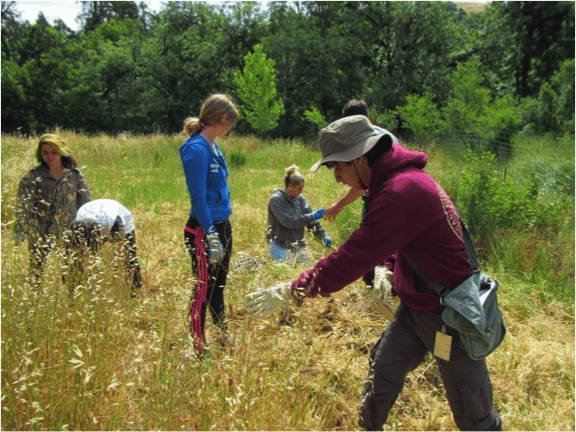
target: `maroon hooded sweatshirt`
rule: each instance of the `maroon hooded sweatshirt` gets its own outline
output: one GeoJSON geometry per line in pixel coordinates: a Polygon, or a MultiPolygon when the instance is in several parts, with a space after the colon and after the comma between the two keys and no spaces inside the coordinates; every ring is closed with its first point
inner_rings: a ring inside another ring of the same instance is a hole
{"type": "Polygon", "coordinates": [[[392,256],[396,256],[393,272],[396,291],[399,298],[407,307],[417,310],[425,310],[441,313],[441,308],[438,296],[413,270],[406,258],[448,288],[453,289],[471,275],[459,216],[451,200],[442,188],[423,170],[428,159],[425,153],[408,150],[395,142],[390,151],[384,153],[372,168],[372,175],[369,187],[370,201],[367,212],[360,226],[338,250],[320,261],[311,269],[301,274],[299,278],[291,283],[295,296],[314,297],[319,293],[332,293],[340,290],[392,256]]]}

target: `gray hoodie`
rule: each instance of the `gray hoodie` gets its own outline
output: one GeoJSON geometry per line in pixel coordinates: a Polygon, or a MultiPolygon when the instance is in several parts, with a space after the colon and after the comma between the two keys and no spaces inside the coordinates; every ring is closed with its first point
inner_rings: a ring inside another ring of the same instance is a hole
{"type": "Polygon", "coordinates": [[[272,195],[269,201],[268,208],[268,223],[267,236],[268,242],[272,242],[281,247],[287,249],[301,248],[307,246],[304,237],[304,228],[307,227],[317,237],[324,241],[327,237],[326,233],[322,226],[314,217],[314,211],[307,201],[305,197],[301,194],[294,198],[287,194],[284,189],[278,188],[272,195]]]}

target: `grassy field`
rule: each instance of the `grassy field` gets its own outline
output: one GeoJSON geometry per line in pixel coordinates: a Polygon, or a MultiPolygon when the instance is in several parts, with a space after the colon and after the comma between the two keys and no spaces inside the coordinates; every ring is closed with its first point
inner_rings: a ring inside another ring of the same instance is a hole
{"type": "MultiPolygon", "coordinates": [[[[18,181],[34,164],[33,153],[37,137],[2,136],[2,430],[351,430],[357,428],[357,402],[368,367],[367,353],[387,324],[358,281],[328,298],[309,300],[303,305],[258,321],[246,315],[243,306],[245,293],[295,278],[307,266],[291,267],[269,263],[265,240],[266,206],[273,189],[282,186],[285,167],[297,163],[307,178],[304,194],[314,208],[329,206],[345,193],[346,187],[336,184],[328,170],[305,174],[320,154],[311,146],[295,141],[264,142],[252,137],[229,136],[221,142],[230,162],[233,153],[246,155],[246,164],[231,167],[230,182],[233,202],[234,254],[226,292],[229,326],[235,343],[222,348],[213,345],[214,358],[199,362],[193,355],[186,318],[194,281],[183,241],[183,228],[190,207],[178,151],[183,136],[83,136],[59,130],[74,152],[95,198],[112,198],[124,203],[134,214],[144,284],[141,295],[133,300],[112,247],[106,246],[88,270],[72,307],[67,304],[67,290],[61,283],[62,256],[57,249],[48,257],[42,291],[32,290],[28,278],[28,252],[25,245],[15,247],[12,240],[13,210],[18,181]],[[235,269],[238,251],[268,261],[265,267],[252,271],[235,269]]],[[[509,332],[502,346],[487,359],[494,388],[494,401],[507,430],[575,430],[574,252],[574,211],[572,206],[560,206],[554,222],[539,221],[523,230],[500,229],[496,237],[516,251],[508,256],[490,254],[484,269],[501,282],[500,301],[509,332]],[[538,257],[548,260],[544,268],[538,257]]],[[[385,430],[451,430],[455,427],[435,363],[430,356],[408,379],[385,430]]],[[[354,203],[333,223],[323,224],[338,246],[358,224],[361,204],[354,203]]],[[[450,175],[457,163],[439,149],[430,148],[429,172],[442,183],[453,184],[450,175]]],[[[327,250],[308,236],[315,259],[324,256],[327,250]]],[[[510,166],[522,167],[531,156],[527,149],[510,166]]],[[[210,320],[206,326],[208,341],[216,335],[210,320]]]]}

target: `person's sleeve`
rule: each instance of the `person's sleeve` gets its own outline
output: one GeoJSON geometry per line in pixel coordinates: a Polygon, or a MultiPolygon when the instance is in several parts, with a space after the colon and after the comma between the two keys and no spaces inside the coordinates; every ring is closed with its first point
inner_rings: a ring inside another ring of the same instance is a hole
{"type": "Polygon", "coordinates": [[[27,234],[27,228],[34,217],[34,190],[33,185],[34,179],[32,174],[28,173],[21,181],[18,188],[16,205],[15,210],[15,226],[14,230],[16,234],[21,235],[27,234]]]}
{"type": "Polygon", "coordinates": [[[400,202],[393,200],[388,200],[377,203],[373,202],[368,213],[358,229],[352,233],[348,240],[335,252],[319,261],[313,268],[301,274],[292,284],[293,295],[298,298],[314,297],[319,293],[330,293],[338,291],[356,280],[381,263],[420,234],[422,227],[417,227],[417,222],[411,217],[410,212],[403,210],[400,202]],[[395,209],[394,213],[389,209],[395,209]]]}
{"type": "Polygon", "coordinates": [[[394,253],[388,257],[383,263],[382,265],[390,270],[390,271],[394,272],[397,257],[397,253],[394,253]]]}
{"type": "Polygon", "coordinates": [[[210,231],[214,229],[212,216],[208,207],[206,196],[207,196],[207,186],[208,166],[209,162],[208,157],[204,152],[196,150],[192,148],[187,148],[182,156],[185,175],[188,189],[192,206],[193,207],[199,223],[207,235],[210,231]]]}
{"type": "Polygon", "coordinates": [[[272,213],[280,223],[285,227],[291,229],[305,227],[314,221],[314,215],[311,208],[305,214],[294,214],[292,208],[285,204],[281,198],[274,196],[270,199],[270,203],[269,207],[272,213]]]}
{"type": "MultiPolygon", "coordinates": [[[[312,232],[313,235],[323,241],[327,236],[327,235],[323,227],[319,221],[313,218],[312,222],[307,225],[307,229],[312,232]]],[[[302,198],[304,201],[304,212],[307,214],[315,214],[312,208],[306,199],[303,196],[302,198]]]]}
{"type": "Polygon", "coordinates": [[[83,205],[92,200],[91,194],[87,183],[83,175],[79,169],[78,171],[77,204],[76,211],[83,205]]]}

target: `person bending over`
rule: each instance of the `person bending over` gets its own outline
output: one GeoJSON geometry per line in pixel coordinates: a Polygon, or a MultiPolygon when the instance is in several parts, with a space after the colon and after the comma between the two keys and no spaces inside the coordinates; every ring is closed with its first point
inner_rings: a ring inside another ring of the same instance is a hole
{"type": "Polygon", "coordinates": [[[493,406],[492,385],[485,359],[473,361],[460,345],[459,331],[445,325],[441,316],[443,308],[438,295],[414,272],[410,261],[448,289],[454,289],[471,275],[459,214],[447,193],[424,171],[427,161],[426,153],[408,150],[374,128],[365,116],[357,115],[334,121],[320,132],[318,140],[322,157],[310,170],[315,171],[322,165],[334,169],[335,180],[351,187],[371,190],[366,214],[359,227],[335,252],[324,258],[294,281],[259,290],[246,296],[246,310],[256,316],[265,316],[290,303],[301,303],[306,298],[314,298],[319,294],[339,291],[391,256],[396,255],[393,271],[395,289],[401,303],[396,310],[394,321],[388,324],[370,353],[369,373],[360,399],[359,424],[364,430],[381,430],[404,385],[406,375],[423,361],[427,353],[435,351],[437,333],[444,332],[451,337],[449,361],[436,357],[455,423],[462,430],[502,430],[502,421],[493,406]]]}
{"type": "Polygon", "coordinates": [[[69,271],[73,273],[70,281],[68,281],[70,294],[72,300],[79,278],[83,272],[85,259],[98,252],[104,243],[108,242],[118,244],[126,270],[127,277],[131,284],[131,296],[135,297],[138,289],[142,286],[141,270],[138,261],[136,242],[136,236],[133,217],[129,210],[118,202],[110,199],[99,199],[88,202],[81,207],[76,214],[75,220],[71,225],[66,237],[68,242],[67,249],[71,263],[69,271]]]}

